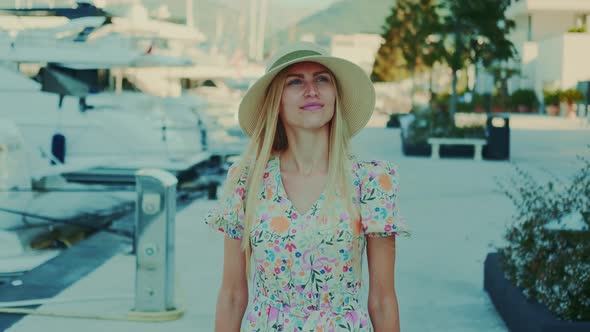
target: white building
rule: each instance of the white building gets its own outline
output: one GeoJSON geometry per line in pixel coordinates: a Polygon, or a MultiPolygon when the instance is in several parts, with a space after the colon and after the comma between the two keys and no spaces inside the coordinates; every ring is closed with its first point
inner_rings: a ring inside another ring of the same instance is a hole
{"type": "Polygon", "coordinates": [[[376,55],[383,41],[381,36],[376,34],[352,34],[350,35],[334,35],[331,40],[330,51],[332,55],[346,59],[360,66],[369,75],[370,75],[376,55]]]}
{"type": "Polygon", "coordinates": [[[516,23],[516,27],[509,37],[517,49],[519,59],[515,65],[521,69],[521,77],[514,78],[508,83],[511,91],[520,88],[527,88],[534,89],[538,97],[542,99],[544,89],[563,89],[576,88],[577,82],[590,80],[590,33],[586,32],[579,33],[567,32],[573,28],[583,28],[590,29],[590,0],[514,0],[506,13],[508,18],[513,19],[516,23]]]}

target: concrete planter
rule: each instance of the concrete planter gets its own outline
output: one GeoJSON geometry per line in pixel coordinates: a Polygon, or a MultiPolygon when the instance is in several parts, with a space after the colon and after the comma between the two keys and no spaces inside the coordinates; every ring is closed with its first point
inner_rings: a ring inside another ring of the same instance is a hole
{"type": "Polygon", "coordinates": [[[557,105],[547,105],[545,108],[546,114],[548,114],[550,116],[558,116],[560,112],[560,107],[557,105]]]}
{"type": "Polygon", "coordinates": [[[505,276],[501,266],[500,257],[498,253],[489,253],[486,258],[484,265],[484,288],[488,293],[496,309],[508,327],[513,332],[585,332],[590,331],[590,322],[572,322],[559,320],[552,316],[551,312],[542,304],[527,300],[520,289],[512,284],[505,276]]]}
{"type": "Polygon", "coordinates": [[[405,156],[430,156],[431,154],[431,149],[430,145],[426,144],[414,144],[406,142],[402,137],[402,151],[405,156]]]}

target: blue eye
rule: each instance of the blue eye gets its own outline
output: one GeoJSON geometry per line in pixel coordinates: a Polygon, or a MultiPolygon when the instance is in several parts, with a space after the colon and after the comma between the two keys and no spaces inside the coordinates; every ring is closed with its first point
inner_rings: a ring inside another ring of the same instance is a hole
{"type": "Polygon", "coordinates": [[[299,79],[294,79],[289,81],[288,80],[287,85],[291,85],[300,84],[302,81],[299,79]]]}
{"type": "Polygon", "coordinates": [[[330,82],[330,78],[328,76],[322,75],[323,76],[318,76],[316,79],[316,81],[321,82],[330,82]]]}

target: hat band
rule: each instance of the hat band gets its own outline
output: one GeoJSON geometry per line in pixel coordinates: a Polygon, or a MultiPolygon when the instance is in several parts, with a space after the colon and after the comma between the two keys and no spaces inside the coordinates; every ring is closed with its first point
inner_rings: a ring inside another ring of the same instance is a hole
{"type": "Polygon", "coordinates": [[[269,68],[267,72],[271,71],[275,68],[283,64],[302,57],[309,56],[317,55],[321,55],[321,53],[315,51],[307,50],[298,50],[300,51],[295,51],[287,54],[283,56],[273,63],[273,65],[269,68]]]}

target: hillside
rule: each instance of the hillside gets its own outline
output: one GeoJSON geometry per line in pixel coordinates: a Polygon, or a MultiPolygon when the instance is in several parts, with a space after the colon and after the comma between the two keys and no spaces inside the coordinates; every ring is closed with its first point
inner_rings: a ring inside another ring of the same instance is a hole
{"type": "MultiPolygon", "coordinates": [[[[344,0],[333,4],[329,7],[313,14],[299,21],[296,26],[295,30],[296,40],[305,34],[314,34],[319,41],[334,34],[371,33],[380,34],[386,17],[395,3],[395,0],[344,0]]],[[[289,39],[289,28],[282,30],[277,34],[269,38],[276,42],[277,39],[281,41],[289,39]]]]}

